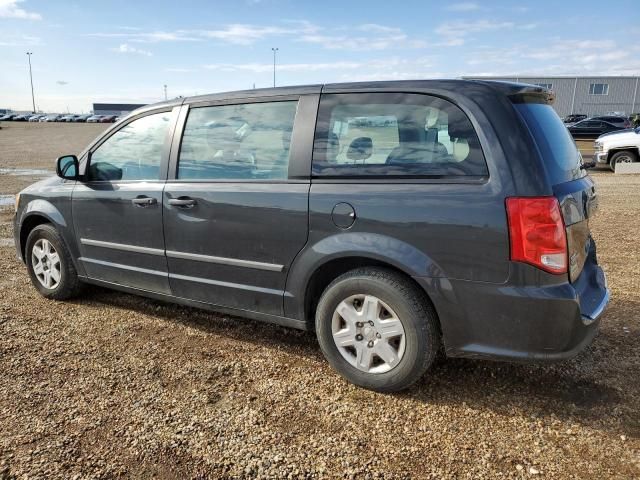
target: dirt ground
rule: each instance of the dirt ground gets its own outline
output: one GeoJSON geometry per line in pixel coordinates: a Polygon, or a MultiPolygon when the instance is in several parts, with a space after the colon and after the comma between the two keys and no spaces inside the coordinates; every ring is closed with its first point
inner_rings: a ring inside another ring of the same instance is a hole
{"type": "MultiPolygon", "coordinates": [[[[601,210],[591,225],[613,297],[594,344],[572,361],[550,365],[519,365],[454,359],[439,363],[410,391],[385,396],[354,387],[339,377],[323,359],[313,334],[236,318],[227,317],[91,287],[80,299],[66,303],[47,301],[36,293],[10,242],[12,206],[0,212],[0,479],[19,478],[470,478],[640,479],[640,292],[640,176],[616,176],[607,171],[595,171],[601,210]]],[[[12,194],[36,177],[9,175],[7,168],[52,169],[53,157],[78,151],[105,126],[48,124],[4,126],[0,133],[0,194],[12,194]]]]}

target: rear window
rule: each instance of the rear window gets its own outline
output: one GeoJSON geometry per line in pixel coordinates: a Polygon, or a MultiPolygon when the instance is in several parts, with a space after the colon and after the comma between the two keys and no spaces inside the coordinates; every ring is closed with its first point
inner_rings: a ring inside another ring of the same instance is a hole
{"type": "Polygon", "coordinates": [[[585,171],[581,169],[581,156],[572,137],[560,118],[550,105],[538,103],[518,103],[513,105],[523,118],[529,129],[537,145],[550,181],[554,185],[573,180],[586,175],[585,171]]]}

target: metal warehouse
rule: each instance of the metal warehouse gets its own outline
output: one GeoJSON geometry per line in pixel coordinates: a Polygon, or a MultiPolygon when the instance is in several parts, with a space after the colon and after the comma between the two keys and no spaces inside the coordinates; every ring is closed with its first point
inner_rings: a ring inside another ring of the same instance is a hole
{"type": "Polygon", "coordinates": [[[132,111],[145,106],[145,104],[127,104],[105,103],[93,103],[93,113],[96,115],[122,115],[127,114],[132,111]]]}
{"type": "Polygon", "coordinates": [[[537,77],[529,76],[491,77],[482,77],[462,77],[467,79],[512,81],[539,85],[553,90],[557,96],[553,107],[561,117],[574,113],[591,116],[605,114],[611,112],[621,112],[627,115],[640,111],[639,84],[639,76],[572,76],[537,77]]]}

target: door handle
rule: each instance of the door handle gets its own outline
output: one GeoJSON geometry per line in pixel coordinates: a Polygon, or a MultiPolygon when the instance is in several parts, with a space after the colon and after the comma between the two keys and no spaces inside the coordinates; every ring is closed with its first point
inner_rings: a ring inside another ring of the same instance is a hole
{"type": "Polygon", "coordinates": [[[168,200],[168,204],[172,206],[175,206],[183,208],[191,208],[196,205],[196,200],[186,197],[180,197],[178,198],[172,198],[168,200]]]}
{"type": "Polygon", "coordinates": [[[157,203],[157,199],[152,197],[142,196],[143,197],[138,197],[131,200],[131,202],[135,205],[139,207],[145,207],[156,204],[157,203]]]}

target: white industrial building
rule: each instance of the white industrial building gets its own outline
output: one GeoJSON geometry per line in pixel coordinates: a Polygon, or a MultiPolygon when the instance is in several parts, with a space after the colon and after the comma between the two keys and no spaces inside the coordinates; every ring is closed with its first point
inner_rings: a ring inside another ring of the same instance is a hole
{"type": "Polygon", "coordinates": [[[639,76],[633,76],[536,76],[484,77],[462,77],[467,79],[512,81],[539,85],[551,89],[556,95],[554,107],[561,117],[571,114],[584,114],[590,116],[599,115],[614,112],[621,112],[627,115],[640,112],[639,76]]]}

